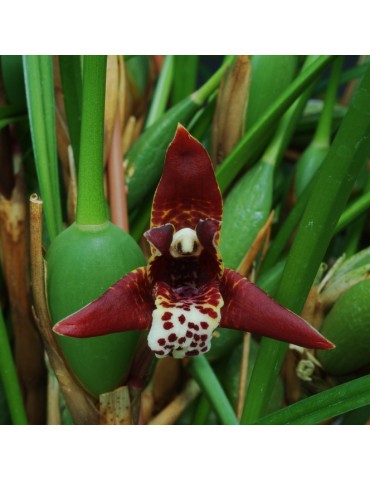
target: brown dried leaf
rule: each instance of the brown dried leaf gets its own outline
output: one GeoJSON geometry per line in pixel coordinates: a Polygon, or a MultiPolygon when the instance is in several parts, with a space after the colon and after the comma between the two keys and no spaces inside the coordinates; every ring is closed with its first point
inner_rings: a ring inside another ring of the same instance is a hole
{"type": "Polygon", "coordinates": [[[122,147],[123,155],[125,155],[131,146],[134,140],[134,135],[136,123],[136,117],[132,116],[131,115],[128,119],[123,132],[122,141],[122,147]]]}
{"type": "Polygon", "coordinates": [[[238,399],[236,411],[237,417],[240,421],[242,416],[245,400],[247,389],[246,385],[247,383],[247,376],[248,372],[249,360],[250,346],[251,336],[250,332],[246,332],[243,336],[242,354],[240,366],[239,384],[238,393],[238,399]]]}
{"type": "Polygon", "coordinates": [[[123,134],[128,116],[126,110],[127,81],[125,70],[125,66],[122,55],[119,55],[118,58],[119,81],[118,92],[118,107],[121,129],[121,137],[123,134]]]}
{"type": "Polygon", "coordinates": [[[137,422],[141,425],[145,425],[149,422],[153,415],[154,405],[154,400],[152,392],[151,386],[148,386],[143,392],[141,396],[141,405],[139,418],[139,422],[137,422]]]}
{"type": "Polygon", "coordinates": [[[112,139],[111,150],[108,161],[108,184],[110,209],[113,223],[127,232],[129,228],[128,221],[126,190],[124,178],[121,129],[120,118],[118,111],[117,113],[115,126],[112,139]]]}
{"type": "Polygon", "coordinates": [[[200,392],[200,388],[197,383],[193,380],[189,380],[185,387],[183,391],[154,418],[149,422],[149,425],[170,425],[174,423],[186,408],[189,405],[193,402],[200,392]]]}
{"type": "Polygon", "coordinates": [[[152,392],[155,404],[155,412],[159,411],[173,399],[181,387],[183,370],[181,362],[171,357],[167,357],[158,361],[153,375],[152,384],[152,392]]]}
{"type": "Polygon", "coordinates": [[[69,185],[70,175],[68,155],[68,148],[70,144],[70,140],[67,125],[61,114],[61,113],[57,105],[55,106],[56,112],[56,136],[58,155],[61,162],[62,168],[63,181],[67,190],[69,185]]]}
{"type": "Polygon", "coordinates": [[[128,386],[122,386],[112,391],[100,395],[99,398],[100,406],[99,404],[100,416],[100,424],[105,425],[128,425],[132,424],[131,412],[130,397],[128,386]]]}
{"type": "Polygon", "coordinates": [[[108,55],[107,62],[106,90],[105,105],[104,137],[104,160],[106,165],[111,148],[111,145],[118,104],[119,76],[119,67],[118,56],[114,55],[108,55]]]}
{"type": "Polygon", "coordinates": [[[215,166],[219,165],[237,143],[243,134],[244,126],[245,111],[248,103],[251,74],[251,64],[248,55],[238,56],[227,78],[222,81],[218,94],[216,109],[212,125],[212,133],[211,156],[213,162],[215,166]]]}
{"type": "Polygon", "coordinates": [[[269,242],[274,212],[273,210],[269,216],[267,220],[263,226],[258,233],[250,248],[244,257],[237,270],[241,275],[246,276],[252,268],[253,263],[263,245],[262,259],[263,258],[267,250],[269,242]]]}
{"type": "Polygon", "coordinates": [[[24,398],[28,419],[31,424],[45,424],[46,396],[46,371],[44,361],[44,350],[37,330],[34,324],[32,315],[28,272],[29,262],[28,223],[24,180],[22,171],[15,177],[15,185],[9,200],[0,195],[0,245],[2,253],[2,267],[7,288],[15,340],[15,361],[24,398]]]}
{"type": "Polygon", "coordinates": [[[70,144],[68,147],[68,153],[69,167],[70,177],[67,192],[67,209],[68,221],[71,225],[75,220],[76,216],[77,204],[77,182],[76,167],[72,148],[70,144]]]}
{"type": "Polygon", "coordinates": [[[288,405],[292,404],[298,401],[302,398],[302,391],[301,382],[296,373],[296,369],[298,361],[296,352],[292,350],[288,350],[286,355],[282,369],[282,376],[284,383],[285,391],[285,395],[288,405]]]}

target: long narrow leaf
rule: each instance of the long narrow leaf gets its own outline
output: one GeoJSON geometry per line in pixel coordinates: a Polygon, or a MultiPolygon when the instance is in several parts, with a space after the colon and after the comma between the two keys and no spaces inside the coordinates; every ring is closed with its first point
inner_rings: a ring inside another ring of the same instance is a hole
{"type": "Polygon", "coordinates": [[[8,336],[1,309],[0,310],[0,377],[2,381],[7,399],[12,420],[14,424],[26,424],[28,423],[22,396],[18,378],[11,350],[8,336]]]}
{"type": "Polygon", "coordinates": [[[317,424],[355,409],[370,404],[370,375],[368,375],[348,382],[312,396],[299,402],[260,419],[257,424],[271,425],[276,424],[291,424],[300,425],[317,424]]]}
{"type": "Polygon", "coordinates": [[[27,100],[28,109],[36,167],[42,197],[44,202],[46,223],[50,239],[55,238],[62,229],[62,219],[59,186],[56,139],[54,98],[52,64],[51,56],[28,55],[23,57],[27,100]]]}
{"type": "Polygon", "coordinates": [[[80,137],[82,108],[82,80],[81,55],[62,55],[59,57],[59,61],[64,97],[64,101],[70,137],[74,155],[74,159],[78,168],[79,160],[80,137]]]}

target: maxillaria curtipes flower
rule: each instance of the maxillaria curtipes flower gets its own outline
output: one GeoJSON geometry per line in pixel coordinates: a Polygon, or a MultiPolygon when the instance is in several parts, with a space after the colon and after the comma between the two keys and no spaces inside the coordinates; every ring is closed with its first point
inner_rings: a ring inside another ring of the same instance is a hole
{"type": "Polygon", "coordinates": [[[124,276],[95,301],[56,324],[53,330],[59,334],[75,337],[89,337],[131,330],[148,330],[148,345],[157,357],[172,356],[180,359],[209,352],[213,332],[218,326],[247,331],[309,348],[331,349],[334,345],[301,318],[277,303],[259,288],[236,272],[224,267],[218,249],[222,219],[222,199],[209,156],[203,146],[180,124],[166,154],[164,169],[154,197],[151,218],[151,228],[144,234],[151,247],[151,256],[146,267],[141,267],[124,276]]]}

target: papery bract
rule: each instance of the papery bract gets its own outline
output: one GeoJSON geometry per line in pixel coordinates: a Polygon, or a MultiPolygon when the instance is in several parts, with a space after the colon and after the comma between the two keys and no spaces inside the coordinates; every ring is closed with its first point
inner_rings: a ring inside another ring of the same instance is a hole
{"type": "Polygon", "coordinates": [[[176,358],[206,353],[211,347],[212,334],[218,326],[248,331],[309,348],[331,349],[334,345],[301,318],[277,303],[256,286],[234,271],[224,268],[218,249],[222,218],[222,199],[209,156],[203,146],[179,124],[174,138],[167,151],[163,173],[155,194],[152,208],[151,225],[145,236],[151,247],[151,256],[146,267],[140,268],[123,277],[99,298],[82,309],[58,323],[54,328],[56,333],[77,337],[94,336],[136,329],[141,330],[149,329],[148,344],[157,357],[171,355],[176,358]]]}

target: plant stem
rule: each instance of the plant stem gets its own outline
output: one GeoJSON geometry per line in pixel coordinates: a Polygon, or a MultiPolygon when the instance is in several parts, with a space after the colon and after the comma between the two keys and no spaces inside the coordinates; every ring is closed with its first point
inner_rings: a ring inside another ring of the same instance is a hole
{"type": "Polygon", "coordinates": [[[353,221],[360,215],[370,208],[370,180],[365,188],[365,192],[361,197],[356,200],[344,211],[339,220],[336,226],[335,231],[336,234],[342,230],[353,221]]]}
{"type": "Polygon", "coordinates": [[[324,147],[330,147],[330,142],[331,132],[333,111],[336,99],[337,88],[342,68],[343,61],[343,57],[339,57],[333,64],[328,86],[326,91],[324,105],[313,140],[314,143],[324,147]]]}
{"type": "Polygon", "coordinates": [[[205,425],[207,422],[207,420],[211,411],[210,404],[208,399],[206,395],[202,394],[199,399],[195,408],[195,410],[192,422],[193,425],[205,425]]]}
{"type": "Polygon", "coordinates": [[[166,55],[159,77],[155,91],[152,100],[146,121],[145,128],[147,128],[153,124],[164,112],[169,98],[170,90],[172,85],[174,69],[174,55],[166,55]]]}
{"type": "Polygon", "coordinates": [[[83,90],[81,135],[79,169],[76,223],[84,225],[100,225],[108,220],[104,193],[103,174],[104,130],[104,116],[106,71],[107,57],[102,55],[89,55],[84,57],[83,74],[83,90]]]}
{"type": "Polygon", "coordinates": [[[232,407],[213,370],[205,357],[202,355],[191,359],[188,367],[191,374],[198,383],[219,417],[221,421],[224,425],[236,425],[239,423],[232,407]]]}
{"type": "MultiPolygon", "coordinates": [[[[279,163],[283,157],[285,151],[292,138],[296,125],[300,118],[309,98],[313,85],[310,85],[301,95],[289,108],[282,117],[280,121],[277,129],[273,137],[263,155],[261,161],[271,164],[275,168],[279,163]]],[[[317,58],[317,56],[308,56],[302,68],[302,71],[310,66],[317,58]]]]}
{"type": "MultiPolygon", "coordinates": [[[[366,224],[367,218],[366,212],[361,215],[357,217],[351,226],[351,228],[347,230],[347,234],[345,252],[347,256],[351,256],[358,250],[358,246],[361,240],[362,234],[366,224]]],[[[368,175],[368,179],[364,189],[363,190],[362,195],[359,200],[362,200],[363,198],[370,197],[370,175],[368,175]]],[[[339,221],[337,225],[338,228],[339,221]]]]}
{"type": "MultiPolygon", "coordinates": [[[[261,161],[268,163],[274,167],[280,162],[289,143],[292,137],[294,130],[307,102],[312,89],[312,87],[307,89],[291,106],[282,117],[275,134],[269,144],[262,157],[261,161]]],[[[310,65],[312,62],[312,57],[309,57],[304,67],[310,65]]]]}
{"type": "Polygon", "coordinates": [[[20,387],[13,359],[9,343],[7,331],[1,309],[0,310],[0,373],[4,387],[5,392],[8,402],[10,412],[13,423],[17,425],[26,425],[28,423],[20,387]]]}

